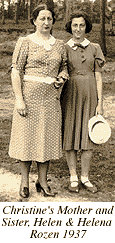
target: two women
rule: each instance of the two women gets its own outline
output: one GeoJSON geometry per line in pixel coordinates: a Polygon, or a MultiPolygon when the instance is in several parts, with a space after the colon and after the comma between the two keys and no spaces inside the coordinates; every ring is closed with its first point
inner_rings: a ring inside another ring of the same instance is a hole
{"type": "Polygon", "coordinates": [[[36,29],[35,33],[19,39],[16,45],[13,56],[12,67],[12,83],[16,98],[13,116],[11,136],[9,151],[10,157],[18,159],[21,167],[21,171],[22,179],[21,177],[20,195],[25,198],[29,197],[29,173],[32,160],[37,162],[38,172],[38,179],[36,183],[36,188],[38,192],[43,191],[45,196],[55,196],[55,193],[53,193],[47,183],[47,173],[50,159],[59,159],[62,155],[61,130],[61,112],[60,99],[61,87],[66,79],[68,78],[67,67],[67,61],[66,52],[63,41],[54,38],[51,34],[52,26],[55,20],[53,10],[45,4],[40,4],[33,12],[31,23],[35,25],[36,29]]]}
{"type": "Polygon", "coordinates": [[[65,151],[67,161],[70,173],[70,181],[69,190],[75,192],[79,192],[79,184],[78,177],[76,171],[77,154],[78,150],[82,150],[81,161],[81,182],[82,186],[88,190],[93,193],[97,192],[96,186],[91,183],[88,176],[91,157],[92,155],[92,151],[95,145],[93,143],[89,138],[88,133],[88,122],[90,118],[97,114],[102,114],[102,86],[101,69],[104,64],[105,60],[103,54],[99,45],[91,42],[85,38],[85,33],[89,33],[92,29],[92,25],[90,20],[86,14],[82,12],[77,12],[71,16],[70,21],[66,25],[66,30],[73,35],[71,39],[66,43],[66,47],[68,59],[68,68],[70,80],[65,83],[62,93],[61,97],[61,101],[63,114],[63,148],[65,151]]]}
{"type": "Polygon", "coordinates": [[[66,43],[65,48],[62,41],[56,39],[50,35],[54,19],[54,12],[44,4],[38,6],[33,12],[33,16],[31,21],[36,27],[36,32],[26,37],[19,39],[15,48],[13,59],[12,82],[16,98],[15,106],[14,110],[10,145],[9,152],[10,156],[19,160],[21,168],[22,180],[21,178],[20,195],[23,197],[29,197],[29,177],[30,165],[33,160],[37,162],[38,170],[38,179],[36,183],[36,187],[38,192],[42,189],[45,196],[55,196],[55,193],[53,193],[47,183],[47,172],[50,159],[57,159],[62,156],[61,133],[61,119],[60,96],[62,90],[61,100],[63,120],[63,148],[65,151],[70,174],[70,182],[69,191],[79,192],[79,184],[76,171],[77,151],[82,149],[81,162],[81,182],[84,187],[94,193],[98,190],[89,180],[88,176],[90,160],[92,155],[92,150],[94,145],[90,140],[88,136],[88,122],[90,118],[96,114],[101,114],[102,110],[102,88],[101,69],[105,60],[99,45],[92,43],[85,38],[85,33],[90,32],[92,25],[86,14],[80,12],[72,15],[70,20],[66,26],[66,30],[73,34],[73,37],[66,43]],[[66,82],[63,91],[61,87],[68,78],[69,71],[70,80],[66,82]],[[68,73],[67,70],[67,55],[68,57],[68,73]]]}

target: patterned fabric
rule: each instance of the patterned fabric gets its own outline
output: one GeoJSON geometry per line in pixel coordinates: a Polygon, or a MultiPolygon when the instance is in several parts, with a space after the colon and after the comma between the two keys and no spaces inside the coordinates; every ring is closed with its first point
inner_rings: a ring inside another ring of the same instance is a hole
{"type": "MultiPolygon", "coordinates": [[[[19,115],[15,106],[14,108],[12,126],[11,136],[9,149],[9,153],[10,157],[18,159],[22,161],[28,161],[32,160],[40,162],[44,162],[53,159],[58,159],[62,157],[61,126],[61,117],[60,96],[62,88],[56,90],[53,84],[38,82],[34,78],[31,80],[22,80],[22,87],[23,97],[25,101],[28,111],[28,117],[23,117],[19,115]]],[[[43,80],[46,77],[56,78],[61,71],[62,76],[66,73],[67,75],[67,68],[66,64],[67,62],[66,51],[63,42],[60,40],[56,40],[52,47],[48,50],[34,42],[28,37],[19,39],[17,43],[14,53],[13,58],[13,67],[20,71],[19,72],[29,76],[44,77],[43,80]]]]}
{"type": "Polygon", "coordinates": [[[63,41],[61,40],[55,39],[55,43],[51,45],[51,49],[47,50],[44,46],[44,45],[37,44],[36,42],[32,41],[30,37],[28,35],[27,37],[19,39],[16,45],[16,47],[14,51],[12,63],[13,68],[15,68],[26,75],[40,76],[45,77],[49,76],[53,78],[58,76],[58,73],[62,71],[63,68],[63,71],[67,72],[67,59],[66,52],[63,41]]]}
{"type": "Polygon", "coordinates": [[[69,81],[65,83],[61,96],[61,100],[63,117],[63,149],[66,150],[73,150],[71,149],[77,150],[82,149],[84,150],[93,149],[95,145],[90,141],[88,134],[88,122],[90,118],[94,116],[96,110],[97,102],[97,87],[95,77],[95,72],[101,72],[101,68],[104,64],[105,60],[103,54],[99,45],[90,42],[84,48],[78,47],[74,50],[67,42],[66,46],[68,58],[68,68],[70,77],[69,81]]]}

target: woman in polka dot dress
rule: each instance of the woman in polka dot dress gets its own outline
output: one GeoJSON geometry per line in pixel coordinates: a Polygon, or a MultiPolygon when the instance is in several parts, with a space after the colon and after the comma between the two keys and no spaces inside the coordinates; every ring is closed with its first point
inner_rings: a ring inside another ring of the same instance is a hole
{"type": "Polygon", "coordinates": [[[26,37],[19,38],[14,51],[12,66],[12,83],[15,94],[15,105],[13,115],[12,127],[9,151],[10,157],[18,159],[21,167],[21,174],[22,174],[20,190],[20,195],[25,198],[29,196],[29,173],[32,160],[37,162],[39,180],[36,183],[36,188],[39,193],[42,189],[44,193],[44,196],[55,196],[51,189],[47,184],[47,173],[50,159],[59,159],[62,155],[61,132],[61,117],[60,96],[63,84],[68,78],[67,67],[66,63],[67,59],[63,41],[54,38],[50,33],[55,19],[53,11],[45,4],[40,4],[34,11],[30,22],[36,26],[36,32],[26,37]]]}

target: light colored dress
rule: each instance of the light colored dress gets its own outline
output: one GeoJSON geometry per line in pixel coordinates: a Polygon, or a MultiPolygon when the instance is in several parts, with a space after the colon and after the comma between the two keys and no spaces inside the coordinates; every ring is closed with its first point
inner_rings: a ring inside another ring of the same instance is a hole
{"type": "Polygon", "coordinates": [[[96,108],[97,104],[97,88],[95,76],[95,72],[101,72],[101,67],[104,65],[105,59],[102,52],[100,47],[98,44],[92,43],[86,39],[81,43],[81,46],[76,46],[73,40],[71,38],[66,45],[67,54],[68,58],[68,67],[70,78],[70,80],[66,82],[63,88],[61,99],[63,114],[63,150],[77,150],[81,149],[84,150],[93,149],[94,145],[89,138],[88,133],[88,123],[89,119],[95,115],[96,108]]]}
{"type": "Polygon", "coordinates": [[[27,107],[28,113],[28,117],[22,117],[17,111],[15,106],[14,108],[12,126],[10,143],[9,148],[9,153],[10,157],[18,159],[22,161],[32,161],[44,162],[53,159],[59,159],[62,155],[62,147],[61,126],[61,122],[62,118],[61,115],[60,96],[62,88],[56,89],[53,84],[52,80],[57,77],[60,72],[63,78],[63,74],[67,73],[67,59],[66,52],[63,41],[56,39],[52,36],[48,42],[44,43],[44,45],[33,40],[32,35],[28,35],[30,36],[20,38],[17,43],[14,51],[12,64],[13,68],[15,68],[19,71],[22,78],[22,89],[23,97],[27,107]]]}

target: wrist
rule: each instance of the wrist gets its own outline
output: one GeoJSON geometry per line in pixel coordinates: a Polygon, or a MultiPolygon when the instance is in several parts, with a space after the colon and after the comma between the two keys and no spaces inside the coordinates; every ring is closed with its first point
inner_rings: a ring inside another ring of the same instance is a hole
{"type": "Polygon", "coordinates": [[[98,100],[98,102],[101,102],[103,100],[102,97],[99,97],[98,100]]]}
{"type": "Polygon", "coordinates": [[[16,94],[15,96],[17,100],[22,100],[23,102],[23,98],[22,95],[16,94]]]}

